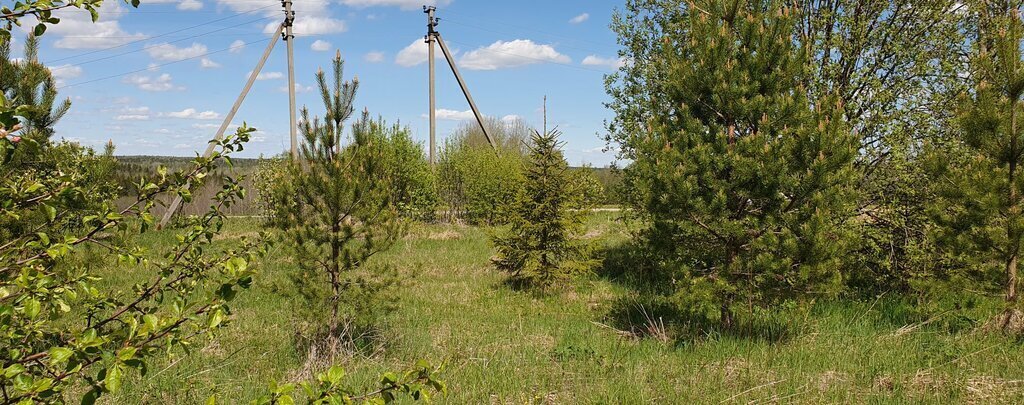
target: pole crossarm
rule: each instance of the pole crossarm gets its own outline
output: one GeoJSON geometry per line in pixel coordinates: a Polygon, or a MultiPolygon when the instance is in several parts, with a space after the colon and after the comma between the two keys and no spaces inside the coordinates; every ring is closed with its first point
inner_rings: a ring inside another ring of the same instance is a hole
{"type": "Polygon", "coordinates": [[[472,97],[464,80],[459,71],[452,55],[439,32],[435,30],[439,20],[434,15],[436,8],[433,6],[424,6],[423,10],[427,15],[427,32],[425,40],[429,48],[428,53],[430,106],[429,116],[430,120],[430,161],[434,163],[436,121],[435,112],[435,94],[434,45],[435,41],[440,47],[444,56],[460,87],[489,145],[496,151],[498,150],[484,123],[483,118],[472,97]]]}

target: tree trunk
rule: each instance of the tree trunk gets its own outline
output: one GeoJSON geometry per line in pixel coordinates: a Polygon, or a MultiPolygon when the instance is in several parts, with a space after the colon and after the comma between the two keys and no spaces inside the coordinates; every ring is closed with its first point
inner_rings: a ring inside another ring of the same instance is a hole
{"type": "Polygon", "coordinates": [[[727,299],[723,301],[720,310],[720,326],[723,331],[730,330],[733,328],[734,323],[733,314],[730,307],[730,303],[731,299],[727,299]]]}
{"type": "Polygon", "coordinates": [[[1009,163],[1008,178],[1008,213],[1007,234],[1009,245],[1007,250],[1009,254],[1006,265],[1007,281],[1006,300],[1010,303],[1017,303],[1017,263],[1020,237],[1016,222],[1019,218],[1016,186],[1015,182],[1018,151],[1016,113],[1016,106],[1017,100],[1013,100],[1011,104],[1010,119],[1010,151],[1011,158],[1009,163]]]}
{"type": "Polygon", "coordinates": [[[336,238],[340,231],[340,226],[336,220],[332,227],[331,256],[330,270],[329,268],[332,289],[331,308],[332,312],[330,324],[330,332],[331,336],[337,336],[339,320],[340,286],[340,241],[336,238]]]}

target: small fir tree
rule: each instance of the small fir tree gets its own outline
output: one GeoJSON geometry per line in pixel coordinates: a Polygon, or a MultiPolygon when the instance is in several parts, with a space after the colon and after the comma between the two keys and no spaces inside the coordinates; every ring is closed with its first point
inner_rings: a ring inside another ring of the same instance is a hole
{"type": "Polygon", "coordinates": [[[851,185],[856,176],[852,166],[857,140],[845,126],[838,103],[824,98],[812,105],[802,84],[807,68],[807,52],[793,36],[797,13],[780,1],[754,2],[706,0],[690,3],[681,17],[670,21],[672,35],[654,38],[650,45],[659,51],[652,55],[663,94],[642,117],[633,108],[620,109],[618,120],[635,120],[632,135],[622,140],[623,147],[634,161],[625,171],[627,184],[637,189],[629,195],[640,217],[650,225],[645,240],[672,289],[681,311],[712,318],[717,311],[722,328],[734,327],[734,312],[741,307],[747,310],[803,296],[836,292],[841,286],[840,264],[848,238],[842,222],[851,214],[856,199],[851,185]]]}
{"type": "Polygon", "coordinates": [[[498,254],[494,261],[497,268],[510,274],[513,283],[546,289],[589,270],[593,264],[589,257],[589,246],[579,238],[589,201],[576,189],[574,179],[563,156],[558,130],[542,133],[535,131],[530,147],[529,162],[525,170],[525,186],[512,212],[509,230],[493,238],[498,254]]]}
{"type": "Polygon", "coordinates": [[[383,124],[372,120],[366,115],[352,126],[352,141],[342,147],[343,123],[349,114],[357,82],[342,82],[343,62],[339,53],[333,61],[334,81],[329,84],[321,70],[317,75],[328,119],[310,118],[308,110],[304,108],[301,113],[302,121],[300,129],[303,139],[299,160],[290,162],[287,174],[272,194],[277,202],[274,223],[285,229],[287,237],[294,249],[301,269],[309,274],[323,274],[328,278],[330,289],[330,337],[336,337],[346,332],[339,327],[356,319],[344,319],[343,308],[348,311],[346,304],[358,304],[349,298],[356,297],[358,302],[368,299],[385,286],[357,276],[354,271],[363,267],[371,256],[391,246],[403,233],[405,228],[390,197],[392,183],[386,163],[385,150],[376,143],[383,124]]]}

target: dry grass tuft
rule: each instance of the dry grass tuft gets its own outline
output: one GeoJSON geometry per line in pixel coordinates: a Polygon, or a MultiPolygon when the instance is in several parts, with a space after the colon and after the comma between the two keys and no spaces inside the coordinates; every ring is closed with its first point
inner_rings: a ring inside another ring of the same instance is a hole
{"type": "Polygon", "coordinates": [[[849,375],[846,373],[833,370],[829,370],[817,376],[815,383],[820,391],[826,391],[836,386],[844,384],[849,381],[849,375]]]}
{"type": "Polygon", "coordinates": [[[966,389],[969,395],[969,401],[977,403],[1007,403],[1018,401],[1024,397],[1024,380],[1009,380],[988,376],[971,377],[967,382],[966,389]]]}

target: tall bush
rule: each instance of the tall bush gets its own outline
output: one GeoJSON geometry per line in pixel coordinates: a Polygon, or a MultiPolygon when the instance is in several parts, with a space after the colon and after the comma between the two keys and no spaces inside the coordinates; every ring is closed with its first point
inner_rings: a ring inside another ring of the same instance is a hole
{"type": "Polygon", "coordinates": [[[521,192],[523,184],[523,165],[531,130],[519,120],[509,121],[488,118],[484,121],[497,148],[492,148],[475,122],[462,125],[445,142],[441,152],[437,168],[438,190],[449,220],[461,220],[474,224],[500,225],[506,223],[516,196],[521,192]]]}

